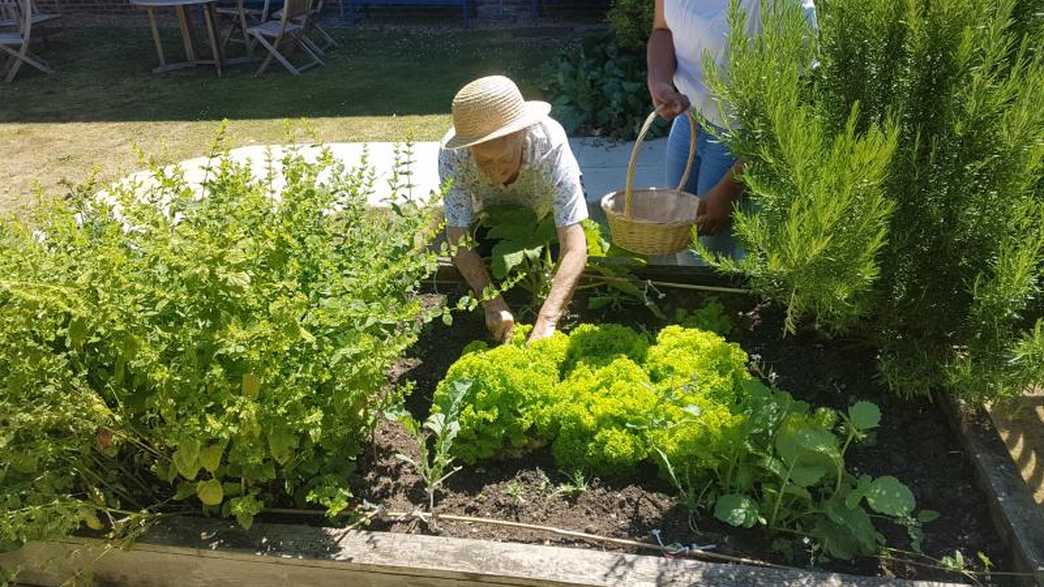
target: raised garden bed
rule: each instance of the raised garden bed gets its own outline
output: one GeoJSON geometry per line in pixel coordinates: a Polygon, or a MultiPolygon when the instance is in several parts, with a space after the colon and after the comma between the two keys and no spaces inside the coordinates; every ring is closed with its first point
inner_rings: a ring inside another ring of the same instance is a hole
{"type": "MultiPolygon", "coordinates": [[[[182,517],[149,533],[130,552],[112,550],[99,560],[101,541],[84,538],[32,546],[7,558],[6,564],[29,565],[21,580],[51,585],[74,570],[89,569],[104,585],[331,584],[391,585],[396,584],[452,585],[471,580],[483,584],[539,585],[746,584],[894,584],[893,578],[933,581],[959,581],[960,575],[909,563],[874,559],[829,562],[810,571],[637,556],[649,549],[519,527],[442,520],[436,533],[417,516],[372,518],[368,532],[349,532],[327,526],[322,517],[279,513],[263,515],[249,533],[224,522],[182,517]],[[889,577],[884,581],[857,577],[889,577]]],[[[924,553],[938,560],[958,549],[970,558],[983,552],[999,570],[1012,569],[1012,552],[993,524],[991,495],[977,486],[975,469],[940,406],[924,400],[910,402],[893,399],[874,379],[873,355],[856,344],[807,332],[782,339],[781,316],[741,295],[722,298],[738,321],[733,337],[781,387],[814,404],[843,408],[863,398],[880,404],[884,419],[874,441],[853,451],[849,460],[854,473],[893,474],[911,487],[921,508],[942,512],[941,518],[925,526],[924,553]]],[[[652,543],[658,533],[663,541],[709,546],[712,554],[780,565],[807,566],[807,559],[784,559],[763,532],[730,528],[708,516],[693,518],[654,471],[642,472],[633,483],[605,483],[593,479],[585,490],[563,492],[564,475],[557,470],[548,449],[466,468],[449,479],[437,502],[438,513],[546,526],[610,538],[652,543]]],[[[399,423],[382,422],[359,464],[354,495],[389,511],[410,513],[426,503],[421,480],[396,454],[415,454],[416,447],[399,423]]],[[[451,327],[432,322],[394,375],[417,382],[407,407],[419,418],[427,415],[433,390],[466,344],[486,335],[479,315],[460,316],[451,327]]],[[[607,315],[580,310],[572,321],[610,320],[655,330],[662,324],[642,309],[607,315]]],[[[669,295],[665,305],[696,305],[702,296],[687,292],[669,295]]],[[[884,527],[890,546],[909,547],[902,527],[884,527]]]]}

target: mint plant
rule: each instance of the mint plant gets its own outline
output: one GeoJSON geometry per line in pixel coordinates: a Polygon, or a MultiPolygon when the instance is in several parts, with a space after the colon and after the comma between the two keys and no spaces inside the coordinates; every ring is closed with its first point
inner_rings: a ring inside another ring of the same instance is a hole
{"type": "Polygon", "coordinates": [[[334,513],[346,507],[353,463],[385,406],[396,403],[405,389],[387,385],[388,369],[416,339],[425,322],[444,310],[426,308],[417,296],[421,283],[437,266],[437,252],[426,247],[435,233],[427,210],[401,193],[394,209],[372,210],[367,204],[374,178],[366,168],[347,169],[325,151],[314,163],[291,151],[280,162],[285,185],[275,185],[273,176],[259,179],[219,151],[199,194],[178,174],[154,168],[154,181],[147,186],[117,185],[100,199],[95,185],[86,185],[68,196],[42,202],[27,216],[0,220],[0,504],[0,548],[60,536],[84,524],[116,533],[157,512],[197,511],[233,517],[247,527],[266,504],[314,502],[334,513]]]}

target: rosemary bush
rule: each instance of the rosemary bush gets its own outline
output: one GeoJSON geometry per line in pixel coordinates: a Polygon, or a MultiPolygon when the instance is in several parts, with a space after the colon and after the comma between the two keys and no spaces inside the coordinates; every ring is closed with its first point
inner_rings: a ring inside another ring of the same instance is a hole
{"type": "Polygon", "coordinates": [[[364,169],[346,170],[326,153],[314,164],[291,152],[282,162],[286,186],[273,198],[271,179],[254,180],[249,169],[221,157],[198,198],[181,177],[156,170],[156,184],[137,195],[128,185],[114,190],[109,201],[98,200],[91,185],[63,200],[39,206],[28,219],[7,218],[0,225],[0,505],[0,548],[67,533],[82,523],[120,535],[160,511],[191,509],[235,517],[246,527],[267,503],[319,503],[334,513],[347,506],[349,473],[379,414],[404,391],[388,385],[388,370],[438,309],[426,309],[415,294],[437,260],[424,244],[435,230],[425,209],[407,202],[381,213],[366,207],[374,176],[364,169]]]}
{"type": "Polygon", "coordinates": [[[791,330],[800,316],[811,315],[828,328],[863,330],[880,350],[881,371],[891,388],[903,395],[925,394],[942,382],[965,397],[995,397],[1044,383],[1044,300],[1044,107],[1044,41],[1039,0],[964,0],[940,3],[923,0],[833,0],[818,6],[819,34],[809,29],[794,3],[767,3],[762,15],[765,34],[750,40],[742,34],[745,16],[733,9],[729,76],[712,71],[710,86],[736,117],[723,138],[748,164],[743,180],[758,212],[738,212],[734,228],[750,254],[740,262],[717,260],[718,267],[748,274],[756,288],[788,306],[791,330]]]}

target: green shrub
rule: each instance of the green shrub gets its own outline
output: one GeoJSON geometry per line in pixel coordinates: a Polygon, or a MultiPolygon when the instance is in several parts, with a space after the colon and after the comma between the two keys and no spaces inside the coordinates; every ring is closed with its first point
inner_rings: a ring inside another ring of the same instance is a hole
{"type": "Polygon", "coordinates": [[[113,189],[107,201],[97,199],[90,185],[68,197],[39,205],[27,219],[7,218],[0,225],[0,434],[0,543],[6,547],[67,532],[83,521],[92,526],[108,525],[113,518],[154,512],[171,496],[191,508],[235,516],[247,527],[265,503],[313,501],[337,511],[348,504],[347,476],[377,417],[402,391],[389,388],[386,374],[432,314],[416,295],[422,279],[435,269],[437,256],[423,245],[433,235],[428,213],[408,203],[379,214],[366,207],[372,181],[364,169],[347,171],[327,153],[314,165],[291,153],[283,161],[286,185],[277,199],[268,180],[253,180],[249,169],[222,158],[214,166],[199,199],[180,177],[156,171],[156,184],[136,194],[130,185],[113,189]]]}
{"type": "MultiPolygon", "coordinates": [[[[578,133],[633,140],[653,106],[646,87],[646,61],[644,50],[623,49],[611,33],[588,37],[578,46],[565,49],[545,68],[543,90],[553,105],[554,116],[570,135],[578,133]]],[[[665,133],[666,125],[656,124],[650,132],[650,136],[660,136],[665,133]]]]}
{"type": "Polygon", "coordinates": [[[652,30],[652,26],[655,12],[655,3],[644,0],[614,0],[607,15],[611,27],[621,48],[632,50],[644,50],[652,30]]]}
{"type": "MultiPolygon", "coordinates": [[[[754,41],[732,34],[730,79],[709,76],[712,89],[735,113],[738,124],[723,137],[733,152],[750,162],[744,180],[758,213],[737,213],[735,230],[750,253],[741,263],[721,262],[719,267],[748,274],[756,289],[789,306],[789,328],[806,313],[830,328],[858,327],[880,348],[881,372],[891,388],[904,395],[925,394],[942,384],[966,397],[986,398],[1019,393],[1029,386],[1044,384],[1044,340],[1039,333],[1044,317],[1044,113],[1038,101],[1044,93],[1044,60],[1039,13],[1026,2],[976,0],[954,3],[894,0],[841,0],[820,6],[818,45],[796,10],[765,11],[765,34],[754,41]]],[[[743,19],[735,17],[732,30],[742,31],[743,19]]]]}

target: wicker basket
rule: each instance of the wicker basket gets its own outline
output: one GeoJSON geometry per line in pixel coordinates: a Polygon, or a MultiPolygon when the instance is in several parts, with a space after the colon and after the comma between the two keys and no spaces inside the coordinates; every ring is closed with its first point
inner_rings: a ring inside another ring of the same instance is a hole
{"type": "Polygon", "coordinates": [[[602,198],[601,205],[607,217],[612,243],[631,252],[647,256],[673,254],[686,249],[690,243],[698,209],[699,199],[694,195],[682,190],[688,180],[696,153],[697,132],[695,120],[690,113],[691,128],[689,156],[685,171],[677,188],[673,189],[655,188],[633,189],[633,183],[640,146],[656,118],[655,110],[647,117],[632,149],[627,172],[625,190],[609,193],[602,198]]]}

